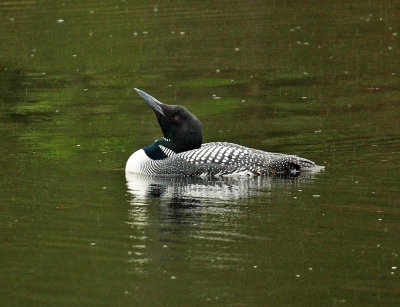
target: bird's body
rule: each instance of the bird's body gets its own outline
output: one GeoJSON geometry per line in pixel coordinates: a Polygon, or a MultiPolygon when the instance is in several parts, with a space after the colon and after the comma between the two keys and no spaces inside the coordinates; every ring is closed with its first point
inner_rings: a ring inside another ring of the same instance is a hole
{"type": "Polygon", "coordinates": [[[231,143],[221,142],[213,142],[202,144],[201,124],[199,120],[187,110],[180,106],[171,106],[163,104],[144,92],[136,90],[155,112],[164,134],[163,138],[131,155],[126,164],[126,172],[150,175],[176,175],[197,177],[202,176],[256,175],[282,174],[295,174],[300,171],[309,170],[318,167],[313,161],[296,156],[262,151],[231,143]]]}
{"type": "Polygon", "coordinates": [[[161,145],[160,149],[166,153],[167,157],[163,159],[152,159],[147,156],[145,151],[142,149],[133,154],[129,159],[126,166],[126,171],[131,172],[152,175],[164,175],[201,176],[253,175],[264,175],[282,173],[296,173],[299,167],[314,167],[316,164],[309,160],[295,156],[261,151],[231,143],[221,142],[204,143],[200,148],[179,153],[174,153],[161,145]]]}

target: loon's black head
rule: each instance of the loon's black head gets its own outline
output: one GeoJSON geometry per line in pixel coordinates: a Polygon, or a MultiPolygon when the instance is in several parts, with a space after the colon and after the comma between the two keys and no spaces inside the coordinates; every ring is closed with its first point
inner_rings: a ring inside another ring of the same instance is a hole
{"type": "Polygon", "coordinates": [[[184,107],[177,105],[170,105],[164,104],[141,90],[134,88],[138,93],[153,110],[156,116],[163,133],[165,139],[170,140],[170,144],[169,149],[170,149],[177,153],[199,148],[202,143],[202,124],[195,116],[184,107]]]}

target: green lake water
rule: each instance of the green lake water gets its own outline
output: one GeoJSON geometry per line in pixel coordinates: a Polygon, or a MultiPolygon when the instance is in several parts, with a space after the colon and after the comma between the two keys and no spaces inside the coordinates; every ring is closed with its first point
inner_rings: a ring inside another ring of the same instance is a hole
{"type": "Polygon", "coordinates": [[[0,301],[2,306],[89,306],[277,306],[281,305],[324,306],[399,306],[400,299],[400,2],[391,0],[375,1],[227,1],[49,1],[0,1],[0,301]],[[153,113],[133,88],[140,88],[165,103],[184,105],[203,122],[203,141],[227,141],[263,150],[300,155],[326,167],[322,173],[290,179],[266,177],[211,179],[125,177],[124,165],[132,153],[161,137],[161,131],[153,113]]]}

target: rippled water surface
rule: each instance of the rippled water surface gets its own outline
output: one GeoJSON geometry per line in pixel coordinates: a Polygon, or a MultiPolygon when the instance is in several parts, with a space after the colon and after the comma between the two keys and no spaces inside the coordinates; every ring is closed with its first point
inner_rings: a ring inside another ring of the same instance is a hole
{"type": "Polygon", "coordinates": [[[202,305],[372,305],[399,305],[400,247],[400,165],[400,56],[400,7],[397,1],[158,1],[74,1],[4,1],[0,3],[0,293],[2,305],[166,305],[175,306],[202,305]],[[124,166],[131,153],[161,137],[161,132],[153,113],[134,91],[134,87],[144,90],[165,103],[185,105],[203,122],[204,141],[228,141],[259,149],[301,155],[325,166],[325,172],[294,178],[235,178],[201,179],[125,177],[124,166]]]}

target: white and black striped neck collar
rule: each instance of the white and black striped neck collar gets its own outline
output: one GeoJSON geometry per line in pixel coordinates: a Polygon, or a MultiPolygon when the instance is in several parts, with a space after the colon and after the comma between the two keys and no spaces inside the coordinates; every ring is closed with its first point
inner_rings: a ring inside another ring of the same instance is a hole
{"type": "Polygon", "coordinates": [[[143,149],[148,157],[152,159],[153,160],[160,160],[176,154],[176,152],[172,150],[172,144],[171,140],[164,137],[162,139],[158,140],[157,140],[152,144],[144,148],[143,149]]]}

